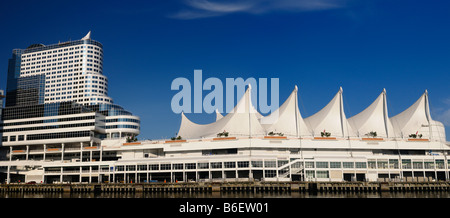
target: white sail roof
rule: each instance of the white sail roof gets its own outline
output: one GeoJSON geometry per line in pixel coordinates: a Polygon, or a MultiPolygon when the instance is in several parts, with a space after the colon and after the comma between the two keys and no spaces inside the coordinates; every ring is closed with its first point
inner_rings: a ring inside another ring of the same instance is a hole
{"type": "Polygon", "coordinates": [[[433,140],[440,140],[445,141],[445,131],[443,127],[442,123],[432,120],[429,109],[428,93],[426,90],[419,99],[410,107],[399,114],[391,118],[391,121],[394,127],[394,131],[400,136],[404,138],[408,138],[412,134],[422,134],[422,138],[433,140]]]}
{"type": "Polygon", "coordinates": [[[341,87],[338,92],[334,97],[325,107],[315,114],[309,117],[304,119],[309,128],[312,132],[315,137],[320,137],[322,132],[327,132],[331,133],[331,137],[341,137],[356,136],[352,128],[349,124],[347,120],[344,112],[342,94],[343,91],[341,87]]]}
{"type": "Polygon", "coordinates": [[[365,137],[369,132],[373,131],[377,133],[377,136],[385,138],[395,137],[393,127],[388,117],[388,114],[386,100],[386,91],[384,90],[371,105],[364,110],[358,114],[348,119],[348,121],[359,137],[365,137]]]}
{"type": "Polygon", "coordinates": [[[254,108],[251,102],[251,97],[250,93],[251,87],[249,86],[244,95],[232,111],[225,116],[212,123],[203,125],[192,123],[182,112],[182,120],[178,135],[184,138],[216,137],[217,134],[225,131],[229,132],[229,136],[250,136],[265,135],[265,131],[259,122],[257,115],[257,112],[254,108]]]}
{"type": "Polygon", "coordinates": [[[310,136],[311,133],[301,116],[298,106],[297,97],[298,90],[296,85],[295,88],[284,103],[275,111],[266,117],[262,118],[270,121],[272,118],[274,122],[270,122],[273,124],[263,124],[267,132],[271,132],[282,133],[286,136],[294,136],[298,137],[303,136],[310,136]]]}
{"type": "Polygon", "coordinates": [[[185,139],[216,137],[218,133],[229,132],[229,136],[258,136],[265,135],[269,132],[282,133],[286,136],[292,136],[299,137],[311,135],[314,137],[320,137],[323,131],[331,133],[331,137],[363,137],[371,131],[375,131],[379,137],[388,138],[408,138],[410,134],[422,134],[422,138],[429,139],[433,141],[446,141],[444,125],[440,122],[432,120],[429,112],[428,93],[426,92],[411,106],[401,113],[388,119],[388,114],[385,89],[377,98],[373,103],[364,110],[351,118],[347,119],[344,110],[343,104],[342,87],[330,102],[322,109],[310,117],[303,119],[299,110],[298,105],[297,86],[294,90],[283,104],[275,111],[266,117],[261,115],[253,106],[251,100],[251,87],[249,86],[244,95],[239,101],[233,110],[224,116],[216,110],[216,122],[208,124],[197,124],[189,120],[183,112],[181,115],[182,119],[178,135],[185,139]]]}

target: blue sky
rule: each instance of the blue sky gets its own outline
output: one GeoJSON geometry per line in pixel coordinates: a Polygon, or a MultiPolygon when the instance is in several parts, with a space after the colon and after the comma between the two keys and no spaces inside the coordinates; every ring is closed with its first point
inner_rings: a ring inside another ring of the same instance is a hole
{"type": "MultiPolygon", "coordinates": [[[[280,0],[276,1],[258,0],[225,1],[211,0],[138,1],[1,1],[0,6],[0,88],[5,90],[8,59],[13,48],[24,48],[33,43],[51,44],[72,39],[80,39],[91,29],[92,38],[104,44],[104,74],[109,78],[109,94],[115,102],[141,118],[141,134],[138,139],[154,139],[169,138],[177,132],[181,120],[180,115],[172,112],[170,103],[172,98],[177,92],[170,89],[171,82],[178,77],[185,77],[193,81],[194,69],[203,69],[203,78],[216,77],[223,81],[227,78],[280,78],[280,104],[284,101],[297,84],[299,88],[300,107],[303,117],[307,117],[325,107],[342,85],[344,92],[344,107],[348,118],[365,109],[386,88],[387,92],[389,116],[394,116],[413,104],[427,88],[429,93],[432,118],[446,124],[447,140],[450,135],[450,57],[450,1],[436,1],[432,3],[424,1],[366,0],[280,0]]],[[[198,123],[208,123],[214,120],[215,114],[187,114],[189,118],[198,123]]]]}

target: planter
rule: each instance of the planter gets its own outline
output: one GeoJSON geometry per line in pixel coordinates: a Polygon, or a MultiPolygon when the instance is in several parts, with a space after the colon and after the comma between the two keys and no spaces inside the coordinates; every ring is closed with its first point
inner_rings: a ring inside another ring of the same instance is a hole
{"type": "Polygon", "coordinates": [[[51,148],[47,149],[47,151],[58,151],[61,149],[57,148],[51,148]]]}
{"type": "Polygon", "coordinates": [[[132,142],[128,143],[123,143],[123,145],[139,145],[142,143],[140,142],[132,142]]]}
{"type": "Polygon", "coordinates": [[[336,137],[314,137],[314,140],[336,140],[336,137]]]}
{"type": "Polygon", "coordinates": [[[92,146],[88,147],[83,147],[83,149],[96,149],[99,147],[95,146],[92,146]]]}
{"type": "Polygon", "coordinates": [[[426,142],[430,140],[428,139],[419,139],[415,138],[417,139],[411,138],[407,140],[409,141],[413,141],[426,142]]]}
{"type": "Polygon", "coordinates": [[[217,138],[213,138],[213,141],[230,140],[236,140],[236,137],[221,137],[217,138]]]}
{"type": "Polygon", "coordinates": [[[264,136],[264,139],[287,139],[287,137],[285,136],[264,136]]]}
{"type": "Polygon", "coordinates": [[[182,143],[187,141],[185,140],[167,140],[169,141],[165,141],[165,143],[182,143]]]}
{"type": "Polygon", "coordinates": [[[385,139],[381,138],[362,138],[363,141],[382,141],[385,139]]]}

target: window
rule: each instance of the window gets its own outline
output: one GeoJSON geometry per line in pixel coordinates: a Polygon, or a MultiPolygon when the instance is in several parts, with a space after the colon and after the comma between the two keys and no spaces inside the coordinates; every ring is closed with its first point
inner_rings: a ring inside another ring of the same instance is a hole
{"type": "Polygon", "coordinates": [[[413,164],[413,168],[416,169],[423,169],[423,162],[414,161],[413,164]]]}
{"type": "Polygon", "coordinates": [[[276,166],[276,161],[264,161],[264,167],[268,168],[272,168],[270,167],[275,168],[276,166]]]}
{"type": "Polygon", "coordinates": [[[445,160],[435,160],[436,162],[436,168],[440,169],[444,169],[445,168],[444,161],[445,160]]]}
{"type": "Polygon", "coordinates": [[[278,160],[278,166],[280,167],[289,163],[289,161],[287,160],[278,160]]]}
{"type": "Polygon", "coordinates": [[[388,164],[387,160],[378,160],[377,165],[378,169],[388,169],[388,164]]]}
{"type": "Polygon", "coordinates": [[[398,160],[396,159],[389,159],[389,167],[392,169],[398,169],[399,167],[398,160]]]}
{"type": "Polygon", "coordinates": [[[375,160],[371,160],[373,161],[368,161],[368,167],[371,169],[376,169],[376,167],[377,165],[375,160]]]}
{"type": "Polygon", "coordinates": [[[181,163],[177,164],[173,164],[173,169],[183,169],[183,164],[181,163]]]}
{"type": "Polygon", "coordinates": [[[305,168],[314,168],[314,162],[307,161],[306,163],[305,161],[305,168]]]}
{"type": "Polygon", "coordinates": [[[239,161],[238,164],[238,168],[248,168],[249,166],[249,162],[247,161],[239,161]]]}
{"type": "Polygon", "coordinates": [[[425,161],[424,163],[425,169],[434,169],[434,162],[430,161],[425,161]]]}
{"type": "Polygon", "coordinates": [[[328,168],[328,162],[316,162],[316,168],[328,168]]]}
{"type": "Polygon", "coordinates": [[[271,178],[276,177],[276,170],[265,170],[265,177],[267,178],[271,178]]]}
{"type": "Polygon", "coordinates": [[[330,168],[341,168],[341,162],[330,162],[330,168]]]}
{"type": "Polygon", "coordinates": [[[212,162],[211,164],[211,168],[215,169],[220,168],[222,168],[222,162],[212,162]]]}
{"type": "Polygon", "coordinates": [[[306,178],[309,179],[315,178],[315,171],[313,170],[306,170],[305,174],[306,172],[306,178]]]}
{"type": "Polygon", "coordinates": [[[317,174],[317,178],[329,178],[329,172],[327,171],[317,171],[316,174],[317,174]]]}
{"type": "Polygon", "coordinates": [[[224,162],[225,168],[236,168],[236,163],[234,162],[224,162]]]}
{"type": "Polygon", "coordinates": [[[159,170],[159,165],[157,164],[150,164],[149,167],[150,170],[154,171],[159,170]]]}
{"type": "Polygon", "coordinates": [[[196,164],[194,163],[186,163],[185,166],[186,169],[196,169],[196,164]]]}
{"type": "Polygon", "coordinates": [[[171,170],[171,164],[161,164],[161,170],[171,170]]]}
{"type": "Polygon", "coordinates": [[[367,168],[367,166],[366,162],[356,162],[355,164],[356,168],[367,168]]]}
{"type": "Polygon", "coordinates": [[[402,162],[402,168],[405,169],[411,169],[412,165],[411,167],[411,159],[403,159],[402,162]]]}
{"type": "Polygon", "coordinates": [[[354,163],[352,162],[343,162],[343,168],[354,168],[354,163]]]}
{"type": "Polygon", "coordinates": [[[261,168],[263,167],[263,162],[261,161],[252,161],[251,164],[252,162],[252,167],[261,168]]]}
{"type": "Polygon", "coordinates": [[[209,163],[198,163],[198,169],[208,169],[209,167],[209,163]]]}

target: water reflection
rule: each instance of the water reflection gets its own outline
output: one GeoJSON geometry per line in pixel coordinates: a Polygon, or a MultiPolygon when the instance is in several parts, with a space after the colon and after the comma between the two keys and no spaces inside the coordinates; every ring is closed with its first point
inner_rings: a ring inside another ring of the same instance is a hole
{"type": "Polygon", "coordinates": [[[337,193],[325,193],[284,192],[223,192],[205,193],[197,192],[193,193],[161,192],[149,193],[145,192],[141,193],[140,192],[134,193],[89,193],[28,193],[12,192],[10,193],[0,193],[0,198],[450,198],[450,192],[383,192],[379,193],[377,192],[359,193],[355,192],[337,193]]]}

